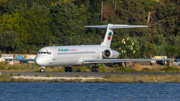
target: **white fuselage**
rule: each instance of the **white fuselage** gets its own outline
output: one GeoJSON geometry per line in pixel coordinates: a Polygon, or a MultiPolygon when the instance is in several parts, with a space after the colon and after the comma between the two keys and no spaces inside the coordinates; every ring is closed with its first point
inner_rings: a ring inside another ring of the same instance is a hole
{"type": "Polygon", "coordinates": [[[37,54],[35,59],[35,63],[40,66],[59,66],[72,65],[70,66],[79,65],[83,65],[83,60],[86,59],[86,60],[103,59],[102,54],[104,51],[105,50],[112,50],[109,47],[100,45],[81,45],[77,46],[54,46],[41,48],[37,54]]]}
{"type": "MultiPolygon", "coordinates": [[[[114,50],[112,50],[109,48],[111,44],[111,42],[113,35],[114,29],[119,28],[133,28],[146,27],[148,26],[136,25],[119,25],[107,24],[109,25],[86,26],[84,27],[91,28],[105,28],[107,29],[106,32],[103,42],[99,45],[89,45],[71,46],[54,46],[41,48],[37,54],[35,59],[35,63],[40,66],[59,66],[72,65],[70,66],[79,65],[83,65],[84,61],[88,60],[109,59],[114,59],[118,57],[120,53],[114,50]]],[[[93,63],[95,62],[90,62],[93,63]]],[[[95,63],[97,63],[96,61],[95,63]]]]}

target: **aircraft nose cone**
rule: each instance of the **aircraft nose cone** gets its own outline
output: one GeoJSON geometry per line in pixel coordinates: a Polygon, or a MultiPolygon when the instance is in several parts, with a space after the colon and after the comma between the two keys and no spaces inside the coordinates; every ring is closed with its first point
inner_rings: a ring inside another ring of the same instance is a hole
{"type": "Polygon", "coordinates": [[[36,56],[35,63],[40,66],[41,66],[43,62],[42,59],[41,59],[37,57],[36,56]]]}

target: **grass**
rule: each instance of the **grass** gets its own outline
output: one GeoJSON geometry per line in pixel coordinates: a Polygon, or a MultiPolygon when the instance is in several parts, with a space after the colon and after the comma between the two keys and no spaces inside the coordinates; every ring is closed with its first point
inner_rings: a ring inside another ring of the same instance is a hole
{"type": "Polygon", "coordinates": [[[141,69],[141,72],[152,72],[152,70],[148,68],[145,68],[141,69]]]}
{"type": "Polygon", "coordinates": [[[147,75],[142,74],[140,75],[122,75],[124,76],[120,75],[112,75],[114,76],[110,75],[106,75],[105,78],[107,78],[105,82],[118,83],[118,82],[125,83],[165,83],[170,82],[174,83],[172,82],[180,83],[179,75],[151,75],[153,74],[149,75],[151,74],[147,75]]]}
{"type": "MultiPolygon", "coordinates": [[[[176,67],[172,66],[147,66],[147,67],[137,64],[136,64],[129,68],[121,66],[120,66],[117,64],[113,65],[113,67],[109,67],[104,65],[105,64],[98,64],[99,68],[99,72],[180,72],[180,69],[176,67]]],[[[0,62],[0,72],[39,72],[40,69],[39,68],[36,64],[32,63],[28,64],[15,64],[11,65],[6,62],[0,62]]],[[[72,71],[75,72],[91,72],[91,70],[92,66],[72,66],[72,71]]],[[[56,66],[54,67],[46,67],[46,72],[65,72],[64,66],[58,67],[60,66],[56,66]]]]}
{"type": "MultiPolygon", "coordinates": [[[[34,79],[15,79],[11,77],[13,76],[10,76],[2,74],[0,77],[0,82],[66,82],[79,83],[83,82],[88,83],[180,83],[180,76],[179,74],[173,75],[152,75],[152,74],[146,75],[142,74],[144,75],[107,75],[103,78],[105,79],[94,79],[90,80],[74,79],[69,80],[61,79],[48,80],[34,79]]],[[[50,76],[49,74],[48,78],[50,76]]]]}
{"type": "Polygon", "coordinates": [[[161,71],[170,72],[180,72],[180,68],[175,67],[171,66],[169,66],[162,68],[161,71]]]}

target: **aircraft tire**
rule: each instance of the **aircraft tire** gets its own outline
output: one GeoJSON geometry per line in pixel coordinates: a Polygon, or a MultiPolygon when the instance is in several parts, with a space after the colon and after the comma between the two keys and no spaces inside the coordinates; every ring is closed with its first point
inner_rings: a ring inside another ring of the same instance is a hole
{"type": "Polygon", "coordinates": [[[72,72],[72,67],[69,67],[69,72],[72,72]]]}
{"type": "Polygon", "coordinates": [[[65,72],[68,72],[69,71],[69,67],[65,67],[65,72]]]}
{"type": "Polygon", "coordinates": [[[91,71],[94,72],[96,71],[96,68],[93,66],[92,65],[91,71]]]}
{"type": "Polygon", "coordinates": [[[42,67],[40,70],[41,73],[45,72],[45,71],[42,67]]]}
{"type": "Polygon", "coordinates": [[[99,68],[97,66],[95,69],[96,72],[99,72],[99,68]]]}

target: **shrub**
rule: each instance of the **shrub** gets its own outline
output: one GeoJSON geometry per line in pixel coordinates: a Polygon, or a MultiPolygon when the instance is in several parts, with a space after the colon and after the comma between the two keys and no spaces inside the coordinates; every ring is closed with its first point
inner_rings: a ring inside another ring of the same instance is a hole
{"type": "Polygon", "coordinates": [[[79,75],[75,75],[75,77],[79,77],[79,75]]]}
{"type": "Polygon", "coordinates": [[[86,74],[84,77],[88,77],[86,74]]]}
{"type": "Polygon", "coordinates": [[[143,68],[142,70],[141,68],[141,72],[152,72],[151,69],[147,68],[143,68]]]}
{"type": "Polygon", "coordinates": [[[114,67],[113,65],[113,67],[115,71],[116,72],[136,72],[136,70],[122,66],[123,67],[116,67],[115,65],[115,69],[114,67]]]}
{"type": "Polygon", "coordinates": [[[153,74],[149,74],[148,76],[153,76],[153,74]]]}
{"type": "Polygon", "coordinates": [[[12,72],[10,75],[11,76],[13,76],[12,72]]]}
{"type": "Polygon", "coordinates": [[[146,75],[142,74],[140,76],[144,77],[146,75]]]}
{"type": "Polygon", "coordinates": [[[0,65],[0,69],[3,70],[5,70],[5,66],[4,65],[0,65]]]}
{"type": "Polygon", "coordinates": [[[81,66],[77,66],[72,68],[77,72],[81,72],[82,71],[82,67],[81,66]]]}
{"type": "Polygon", "coordinates": [[[36,77],[38,77],[37,73],[35,76],[36,77]]]}
{"type": "Polygon", "coordinates": [[[99,71],[102,72],[107,72],[107,71],[104,64],[101,64],[99,67],[99,71]]]}
{"type": "Polygon", "coordinates": [[[46,77],[50,77],[50,75],[46,75],[46,77]]]}
{"type": "Polygon", "coordinates": [[[170,71],[173,72],[179,72],[180,70],[179,68],[171,66],[168,66],[160,69],[161,71],[170,72],[170,71]]]}
{"type": "Polygon", "coordinates": [[[19,68],[22,70],[23,70],[27,69],[24,67],[19,68]]]}
{"type": "Polygon", "coordinates": [[[21,74],[18,74],[18,76],[21,76],[21,74]]]}
{"type": "Polygon", "coordinates": [[[109,78],[113,76],[111,74],[107,74],[105,77],[105,78],[109,78]]]}
{"type": "Polygon", "coordinates": [[[14,68],[11,66],[9,66],[8,70],[12,70],[14,68]]]}

